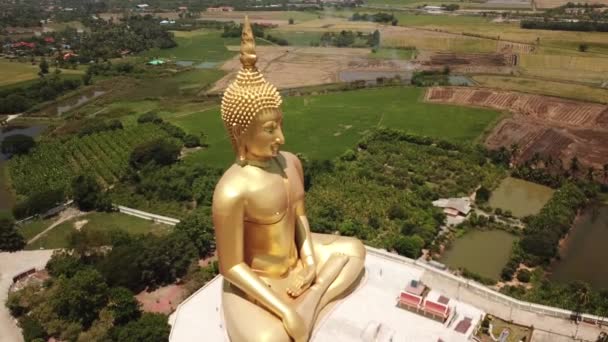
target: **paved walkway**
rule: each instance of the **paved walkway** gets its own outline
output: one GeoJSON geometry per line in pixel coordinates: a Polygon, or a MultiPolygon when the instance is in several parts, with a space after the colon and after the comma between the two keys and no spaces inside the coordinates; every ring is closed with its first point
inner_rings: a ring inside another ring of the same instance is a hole
{"type": "Polygon", "coordinates": [[[21,251],[13,253],[4,252],[0,254],[0,342],[22,342],[23,338],[20,330],[17,326],[5,305],[8,296],[8,292],[13,281],[13,277],[32,268],[36,268],[40,269],[44,267],[52,255],[53,250],[37,250],[35,251],[21,251]]]}

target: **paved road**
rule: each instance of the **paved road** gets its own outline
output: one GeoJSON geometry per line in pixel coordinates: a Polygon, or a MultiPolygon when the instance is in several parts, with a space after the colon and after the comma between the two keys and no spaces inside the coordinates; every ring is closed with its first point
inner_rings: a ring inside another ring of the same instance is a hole
{"type": "Polygon", "coordinates": [[[23,338],[20,330],[16,325],[5,304],[8,294],[9,287],[11,286],[13,277],[31,268],[43,268],[51,257],[53,250],[39,250],[37,251],[23,251],[12,253],[4,252],[0,254],[0,342],[22,342],[23,338]]]}

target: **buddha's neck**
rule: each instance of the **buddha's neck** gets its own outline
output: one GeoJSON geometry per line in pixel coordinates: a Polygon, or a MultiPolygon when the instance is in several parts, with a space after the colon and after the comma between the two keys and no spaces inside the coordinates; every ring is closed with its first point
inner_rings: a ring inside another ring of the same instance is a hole
{"type": "MultiPolygon", "coordinates": [[[[272,164],[274,157],[269,157],[271,158],[246,158],[244,163],[241,164],[245,165],[249,165],[257,167],[264,169],[268,169],[272,164]]],[[[238,159],[237,162],[239,162],[238,159]]]]}

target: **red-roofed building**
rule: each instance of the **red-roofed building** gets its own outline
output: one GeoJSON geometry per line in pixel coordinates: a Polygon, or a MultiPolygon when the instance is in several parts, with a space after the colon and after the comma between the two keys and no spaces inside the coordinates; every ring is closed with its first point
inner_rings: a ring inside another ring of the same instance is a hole
{"type": "Polygon", "coordinates": [[[44,40],[46,43],[54,43],[55,41],[56,40],[52,37],[45,37],[44,40]]]}
{"type": "Polygon", "coordinates": [[[417,311],[419,308],[422,301],[422,297],[403,291],[402,291],[399,298],[399,306],[400,306],[407,309],[413,309],[413,311],[417,311]]]}
{"type": "Polygon", "coordinates": [[[450,311],[448,306],[443,304],[426,299],[423,305],[423,308],[425,315],[430,317],[443,323],[448,319],[450,311]]]}
{"type": "Polygon", "coordinates": [[[24,47],[34,49],[36,44],[34,43],[30,43],[22,41],[20,41],[20,42],[12,44],[12,47],[15,48],[22,48],[24,47]]]}
{"type": "Polygon", "coordinates": [[[77,57],[78,55],[72,52],[68,52],[63,55],[63,60],[67,60],[73,58],[73,57],[77,57]]]}

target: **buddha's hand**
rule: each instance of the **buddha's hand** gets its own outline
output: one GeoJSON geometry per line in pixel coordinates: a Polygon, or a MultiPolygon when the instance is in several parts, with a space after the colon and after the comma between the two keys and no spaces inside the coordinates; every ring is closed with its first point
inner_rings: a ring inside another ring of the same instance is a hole
{"type": "Polygon", "coordinates": [[[300,296],[303,292],[309,288],[315,279],[316,275],[316,271],[314,267],[306,266],[301,270],[299,271],[292,281],[290,285],[287,289],[287,293],[292,297],[296,297],[300,296]]]}
{"type": "Polygon", "coordinates": [[[287,312],[283,313],[282,317],[282,321],[286,331],[291,337],[295,342],[306,342],[308,339],[308,328],[303,319],[294,309],[290,308],[287,312]]]}

